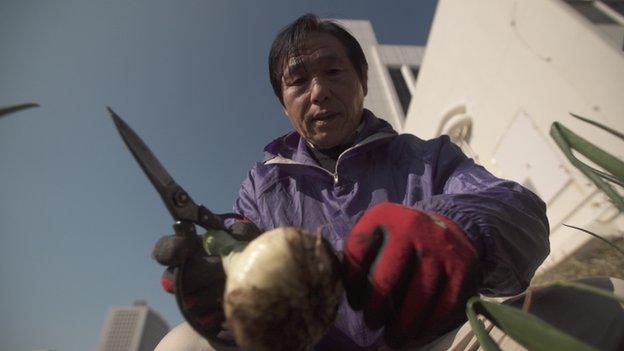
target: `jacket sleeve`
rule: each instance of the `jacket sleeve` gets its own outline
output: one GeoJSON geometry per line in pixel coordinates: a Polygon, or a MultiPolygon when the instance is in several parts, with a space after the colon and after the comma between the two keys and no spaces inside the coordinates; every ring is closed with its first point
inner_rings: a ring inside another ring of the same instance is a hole
{"type": "Polygon", "coordinates": [[[462,227],[477,249],[481,263],[481,272],[480,293],[493,296],[511,295],[522,292],[528,285],[535,271],[549,252],[549,226],[544,202],[537,196],[517,183],[497,178],[465,156],[457,146],[450,142],[447,136],[440,137],[430,160],[433,195],[418,202],[415,206],[423,210],[435,212],[446,216],[462,227]]]}
{"type": "MultiPolygon", "coordinates": [[[[234,204],[233,208],[234,212],[243,216],[252,222],[263,232],[267,230],[267,229],[259,211],[256,200],[256,188],[255,175],[257,171],[257,166],[249,171],[247,178],[243,181],[239,190],[239,194],[234,204]]],[[[233,221],[226,221],[225,225],[228,227],[232,225],[233,221]]]]}

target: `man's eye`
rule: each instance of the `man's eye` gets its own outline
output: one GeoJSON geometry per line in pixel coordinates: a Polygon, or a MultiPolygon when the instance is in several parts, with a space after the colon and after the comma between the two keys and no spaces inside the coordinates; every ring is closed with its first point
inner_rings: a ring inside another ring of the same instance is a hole
{"type": "Polygon", "coordinates": [[[330,68],[332,69],[328,69],[327,72],[328,75],[333,76],[340,74],[343,70],[339,68],[330,68]]]}
{"type": "Polygon", "coordinates": [[[298,86],[305,84],[306,80],[305,77],[291,77],[288,81],[289,85],[298,86]]]}

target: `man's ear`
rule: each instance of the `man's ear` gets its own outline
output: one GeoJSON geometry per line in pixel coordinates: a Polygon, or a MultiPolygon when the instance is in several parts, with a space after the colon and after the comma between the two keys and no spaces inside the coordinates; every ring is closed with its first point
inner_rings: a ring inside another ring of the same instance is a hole
{"type": "Polygon", "coordinates": [[[282,102],[282,110],[284,114],[284,116],[288,118],[290,121],[290,116],[289,116],[286,108],[284,104],[282,102]]]}
{"type": "Polygon", "coordinates": [[[363,93],[365,97],[367,94],[368,89],[367,84],[367,72],[364,72],[362,79],[362,83],[363,93]]]}
{"type": "MultiPolygon", "coordinates": [[[[286,112],[286,109],[283,97],[283,95],[277,99],[279,100],[279,101],[282,108],[282,110],[286,116],[288,116],[286,112]]],[[[281,91],[280,94],[282,94],[281,91]]]]}

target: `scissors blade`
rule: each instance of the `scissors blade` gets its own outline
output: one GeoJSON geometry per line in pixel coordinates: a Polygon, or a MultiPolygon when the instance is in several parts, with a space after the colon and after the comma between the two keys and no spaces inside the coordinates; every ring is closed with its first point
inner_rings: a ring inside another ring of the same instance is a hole
{"type": "Polygon", "coordinates": [[[176,183],[166,170],[144,142],[110,107],[106,107],[113,120],[117,129],[123,140],[146,175],[155,187],[160,190],[165,187],[174,185],[176,183]]]}
{"type": "Polygon", "coordinates": [[[107,107],[117,129],[128,148],[141,168],[160,195],[173,218],[177,220],[196,220],[197,214],[197,207],[189,196],[173,179],[144,142],[110,107],[107,107]],[[180,204],[176,205],[175,200],[180,200],[180,204]]]}
{"type": "Polygon", "coordinates": [[[38,107],[40,106],[36,103],[23,103],[25,104],[14,105],[12,106],[0,107],[0,117],[22,110],[34,107],[38,107]]]}
{"type": "Polygon", "coordinates": [[[223,229],[223,220],[220,215],[216,215],[203,206],[197,205],[185,190],[175,182],[148,147],[134,131],[109,107],[107,107],[117,129],[128,148],[141,168],[162,198],[165,205],[174,219],[190,221],[205,228],[219,229],[223,229]]]}

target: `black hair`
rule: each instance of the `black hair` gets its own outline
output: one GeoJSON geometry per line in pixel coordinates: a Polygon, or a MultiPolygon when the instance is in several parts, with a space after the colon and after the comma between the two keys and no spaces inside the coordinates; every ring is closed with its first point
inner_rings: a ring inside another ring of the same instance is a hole
{"type": "Polygon", "coordinates": [[[322,20],[317,16],[313,14],[305,14],[281,30],[274,40],[269,55],[269,71],[270,79],[274,92],[283,105],[282,90],[282,77],[284,69],[284,63],[287,58],[297,54],[302,48],[309,35],[315,33],[326,33],[331,35],[337,39],[345,48],[349,59],[355,70],[362,85],[366,86],[368,66],[365,56],[361,47],[357,41],[349,32],[339,25],[329,20],[322,20]]]}

